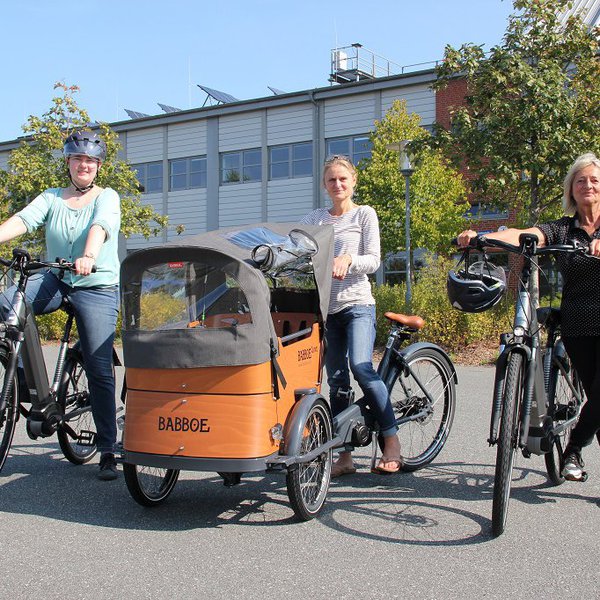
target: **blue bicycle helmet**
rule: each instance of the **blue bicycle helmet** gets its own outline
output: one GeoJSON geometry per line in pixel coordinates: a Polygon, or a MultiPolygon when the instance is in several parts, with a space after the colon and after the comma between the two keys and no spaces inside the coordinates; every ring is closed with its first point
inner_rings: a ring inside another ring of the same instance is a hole
{"type": "Polygon", "coordinates": [[[87,130],[82,130],[71,133],[65,140],[63,148],[63,155],[67,158],[73,155],[82,155],[97,159],[101,162],[104,162],[106,155],[106,143],[101,139],[99,135],[94,132],[87,130]]]}

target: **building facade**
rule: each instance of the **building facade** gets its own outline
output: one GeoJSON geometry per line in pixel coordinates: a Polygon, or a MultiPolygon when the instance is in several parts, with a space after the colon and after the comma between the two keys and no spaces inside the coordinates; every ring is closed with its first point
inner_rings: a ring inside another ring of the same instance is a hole
{"type": "MultiPolygon", "coordinates": [[[[395,100],[406,100],[407,111],[419,114],[423,127],[431,127],[441,109],[431,85],[435,78],[433,69],[399,75],[372,79],[244,101],[234,101],[206,107],[137,118],[110,124],[118,134],[123,150],[123,156],[136,170],[143,189],[142,200],[160,213],[169,215],[170,225],[158,239],[133,236],[125,241],[127,251],[171,240],[177,236],[176,227],[184,225],[183,236],[224,227],[263,221],[288,222],[297,221],[315,207],[326,205],[327,199],[321,187],[321,166],[325,157],[334,154],[350,155],[355,161],[370,155],[369,134],[395,100]]],[[[0,142],[0,168],[6,168],[9,153],[20,141],[0,142]]]]}

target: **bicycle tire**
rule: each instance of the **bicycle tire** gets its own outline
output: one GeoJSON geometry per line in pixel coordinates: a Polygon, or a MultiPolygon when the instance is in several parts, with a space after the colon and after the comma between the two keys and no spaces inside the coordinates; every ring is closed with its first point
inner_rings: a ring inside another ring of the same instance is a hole
{"type": "MultiPolygon", "coordinates": [[[[308,521],[318,515],[325,502],[329,487],[332,463],[332,450],[329,449],[308,463],[302,463],[295,465],[288,470],[286,478],[287,489],[290,503],[297,517],[303,521],[308,521]]],[[[303,435],[299,455],[301,456],[317,448],[332,439],[333,426],[329,411],[323,400],[317,400],[311,408],[306,417],[303,427],[303,435]]]]}
{"type": "MultiPolygon", "coordinates": [[[[582,385],[566,354],[562,359],[566,373],[563,373],[559,367],[553,363],[551,368],[548,399],[549,403],[548,413],[552,420],[553,429],[577,415],[583,402],[584,394],[582,385]],[[572,384],[581,399],[581,403],[573,392],[568,382],[572,384]]],[[[549,480],[555,485],[561,485],[565,480],[561,473],[563,454],[565,447],[575,423],[574,422],[559,434],[554,436],[550,451],[544,455],[546,468],[549,480]]]]}
{"type": "Polygon", "coordinates": [[[517,418],[521,404],[523,392],[523,355],[518,352],[513,352],[508,359],[505,383],[502,398],[502,410],[497,447],[493,494],[492,517],[492,530],[494,537],[501,535],[505,530],[511,489],[514,460],[517,449],[519,433],[519,422],[517,418]]]}
{"type": "MultiPolygon", "coordinates": [[[[415,351],[408,360],[409,370],[399,365],[392,365],[388,375],[384,381],[388,389],[393,410],[397,421],[411,415],[426,410],[426,416],[401,424],[399,434],[401,442],[401,451],[403,460],[402,471],[410,472],[423,468],[436,458],[444,446],[452,426],[456,404],[456,395],[454,378],[446,358],[440,353],[428,348],[415,351]],[[427,398],[414,378],[413,373],[419,378],[433,399],[433,405],[427,398]]],[[[379,445],[383,451],[383,438],[379,436],[379,445]]]]}
{"type": "MultiPolygon", "coordinates": [[[[18,388],[17,375],[13,379],[11,392],[6,405],[0,416],[0,470],[2,469],[9,453],[13,438],[18,414],[18,388]]],[[[4,385],[9,356],[9,351],[5,346],[0,349],[0,392],[4,385]]]]}
{"type": "Polygon", "coordinates": [[[128,463],[123,463],[123,469],[125,480],[128,490],[135,501],[143,506],[150,507],[158,506],[168,497],[173,490],[179,477],[180,471],[173,469],[168,469],[139,465],[128,463]]]}
{"type": "Polygon", "coordinates": [[[88,462],[97,454],[97,447],[95,443],[96,430],[91,407],[88,383],[82,359],[76,352],[69,352],[66,360],[63,381],[58,398],[58,402],[64,415],[64,425],[58,427],[57,436],[60,447],[65,457],[73,464],[80,465],[88,462]]]}

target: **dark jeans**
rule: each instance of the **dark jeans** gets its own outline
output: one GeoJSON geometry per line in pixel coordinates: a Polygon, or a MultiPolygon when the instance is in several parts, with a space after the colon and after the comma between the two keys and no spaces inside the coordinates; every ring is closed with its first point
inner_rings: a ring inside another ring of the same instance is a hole
{"type": "Polygon", "coordinates": [[[382,435],[392,435],[398,430],[386,386],[373,367],[372,359],[375,337],[375,305],[358,305],[349,307],[339,312],[327,316],[326,327],[327,350],[325,360],[330,390],[330,400],[334,417],[348,407],[347,402],[341,400],[337,393],[339,389],[348,389],[350,385],[350,370],[361,389],[379,425],[382,435]]]}
{"type": "Polygon", "coordinates": [[[600,444],[600,336],[582,336],[578,337],[564,337],[563,341],[568,354],[582,382],[587,398],[581,412],[579,420],[571,433],[569,445],[576,449],[580,449],[590,444],[596,436],[600,444]]]}
{"type": "MultiPolygon", "coordinates": [[[[63,296],[67,296],[73,306],[87,378],[89,384],[92,412],[97,431],[97,447],[100,452],[114,452],[117,434],[116,421],[115,384],[112,353],[119,303],[119,295],[118,286],[103,288],[73,288],[63,283],[51,272],[34,274],[29,280],[26,293],[36,315],[54,312],[60,307],[63,296]]],[[[13,286],[2,295],[0,307],[4,315],[8,314],[15,289],[13,286]]]]}

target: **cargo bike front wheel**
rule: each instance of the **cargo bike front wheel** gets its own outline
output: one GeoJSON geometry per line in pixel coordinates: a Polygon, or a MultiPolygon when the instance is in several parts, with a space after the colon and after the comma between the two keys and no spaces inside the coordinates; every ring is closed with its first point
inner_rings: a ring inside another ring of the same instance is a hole
{"type": "MultiPolygon", "coordinates": [[[[288,469],[286,481],[290,503],[296,515],[300,520],[307,521],[318,515],[324,504],[328,492],[331,475],[332,459],[332,449],[329,448],[305,462],[300,462],[288,469]]],[[[315,452],[322,446],[331,441],[333,428],[332,421],[329,409],[323,399],[318,399],[312,406],[302,421],[301,434],[290,449],[290,453],[301,458],[315,452]]]]}

